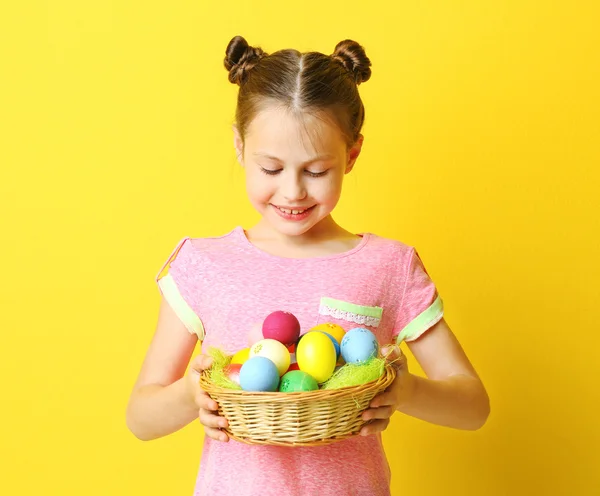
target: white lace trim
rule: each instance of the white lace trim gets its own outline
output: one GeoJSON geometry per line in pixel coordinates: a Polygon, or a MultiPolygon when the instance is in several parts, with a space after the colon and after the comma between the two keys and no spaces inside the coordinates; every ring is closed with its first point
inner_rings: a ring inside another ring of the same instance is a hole
{"type": "Polygon", "coordinates": [[[345,320],[351,322],[372,327],[378,327],[380,322],[380,318],[372,317],[358,314],[351,312],[344,311],[330,307],[325,304],[320,305],[319,314],[326,316],[331,316],[337,319],[345,320]]]}

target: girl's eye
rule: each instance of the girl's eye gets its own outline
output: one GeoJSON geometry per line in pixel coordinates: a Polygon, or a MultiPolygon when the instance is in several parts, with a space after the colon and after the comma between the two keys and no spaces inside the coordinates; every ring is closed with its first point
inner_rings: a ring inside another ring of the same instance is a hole
{"type": "MultiPolygon", "coordinates": [[[[283,169],[278,169],[274,170],[270,169],[266,169],[262,167],[260,167],[261,171],[266,174],[269,175],[275,175],[279,173],[283,169]]],[[[324,176],[328,172],[326,169],[326,171],[315,173],[316,172],[306,171],[305,172],[308,176],[313,177],[315,178],[324,176]]]]}
{"type": "Polygon", "coordinates": [[[282,169],[276,170],[272,170],[261,167],[261,171],[266,174],[269,175],[274,175],[278,174],[281,170],[282,169]]]}
{"type": "Polygon", "coordinates": [[[316,173],[309,171],[304,171],[311,177],[321,177],[325,175],[329,171],[325,171],[317,173],[316,173]]]}

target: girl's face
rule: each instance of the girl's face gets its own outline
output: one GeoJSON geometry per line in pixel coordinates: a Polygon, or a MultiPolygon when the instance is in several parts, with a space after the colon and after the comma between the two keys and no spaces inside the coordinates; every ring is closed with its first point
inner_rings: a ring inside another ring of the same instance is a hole
{"type": "Polygon", "coordinates": [[[276,107],[268,107],[257,115],[248,127],[244,147],[238,132],[234,130],[235,137],[234,142],[241,165],[245,168],[247,192],[251,203],[269,225],[283,235],[294,236],[303,235],[329,216],[340,198],[344,175],[350,172],[360,152],[363,137],[349,150],[340,130],[327,119],[320,119],[307,113],[300,119],[284,109],[276,107]]]}

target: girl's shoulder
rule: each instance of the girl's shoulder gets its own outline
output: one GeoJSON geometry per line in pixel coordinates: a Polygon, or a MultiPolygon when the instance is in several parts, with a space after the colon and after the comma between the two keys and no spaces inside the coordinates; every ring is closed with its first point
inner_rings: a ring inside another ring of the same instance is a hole
{"type": "Polygon", "coordinates": [[[175,245],[170,254],[166,259],[157,276],[157,280],[162,278],[174,267],[182,267],[199,264],[203,258],[207,257],[212,258],[225,256],[228,252],[223,248],[235,246],[236,242],[234,238],[237,230],[237,228],[224,234],[202,237],[195,237],[189,236],[181,238],[175,245]]]}
{"type": "Polygon", "coordinates": [[[362,235],[368,234],[369,238],[369,242],[368,244],[371,251],[375,250],[389,255],[393,257],[400,257],[411,256],[412,252],[415,251],[415,247],[400,240],[380,235],[375,233],[370,232],[362,235]]]}

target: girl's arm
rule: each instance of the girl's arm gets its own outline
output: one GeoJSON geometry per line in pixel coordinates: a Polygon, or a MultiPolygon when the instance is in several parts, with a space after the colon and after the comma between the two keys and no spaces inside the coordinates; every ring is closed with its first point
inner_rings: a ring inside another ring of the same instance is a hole
{"type": "Polygon", "coordinates": [[[436,424],[461,429],[476,430],[484,425],[490,413],[489,397],[479,377],[459,343],[443,318],[419,339],[406,343],[428,378],[412,375],[412,394],[408,395],[406,401],[399,404],[398,411],[436,424]]]}
{"type": "Polygon", "coordinates": [[[200,416],[194,393],[185,374],[186,369],[197,343],[197,336],[190,334],[163,297],[160,306],[157,327],[140,372],[130,397],[126,415],[127,426],[136,437],[143,440],[154,439],[175,432],[200,416]]]}
{"type": "Polygon", "coordinates": [[[420,377],[409,372],[405,359],[401,360],[396,380],[388,390],[373,399],[368,410],[363,415],[364,420],[374,420],[362,429],[361,434],[368,435],[386,429],[391,416],[396,410],[406,414],[434,424],[460,429],[475,430],[484,425],[490,413],[489,397],[482,383],[458,341],[443,318],[415,341],[406,343],[428,378],[420,377]]]}

